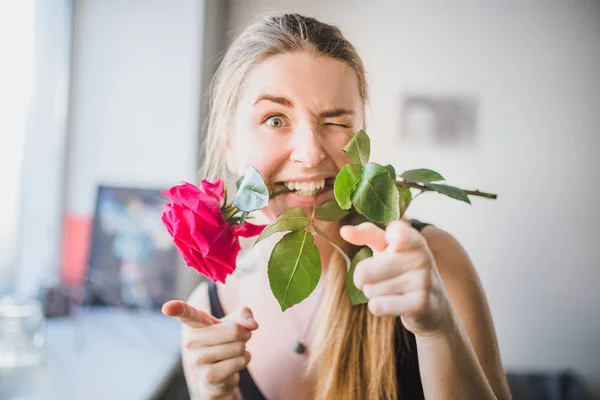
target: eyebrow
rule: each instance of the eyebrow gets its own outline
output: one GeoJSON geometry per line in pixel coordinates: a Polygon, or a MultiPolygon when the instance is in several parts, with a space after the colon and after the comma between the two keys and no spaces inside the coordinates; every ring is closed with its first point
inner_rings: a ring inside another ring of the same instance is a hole
{"type": "Polygon", "coordinates": [[[355,112],[350,110],[341,108],[336,108],[338,109],[327,110],[321,113],[320,116],[322,118],[332,118],[339,117],[345,115],[355,116],[355,112]]]}
{"type": "MultiPolygon", "coordinates": [[[[257,99],[254,104],[255,105],[264,100],[268,101],[287,107],[293,107],[294,105],[292,101],[284,97],[267,94],[261,94],[257,99]]],[[[354,111],[342,108],[337,108],[335,109],[327,110],[320,113],[320,118],[332,118],[339,117],[344,115],[348,115],[352,116],[356,115],[354,111]]]]}
{"type": "Polygon", "coordinates": [[[257,99],[254,104],[255,105],[264,100],[270,101],[277,104],[288,107],[293,107],[293,102],[290,100],[284,97],[271,95],[267,94],[261,94],[257,99]]]}

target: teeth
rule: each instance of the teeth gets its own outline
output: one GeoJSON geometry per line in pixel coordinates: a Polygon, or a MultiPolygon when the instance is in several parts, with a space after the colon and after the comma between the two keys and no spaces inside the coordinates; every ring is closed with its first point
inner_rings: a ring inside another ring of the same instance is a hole
{"type": "Polygon", "coordinates": [[[325,184],[325,179],[317,181],[303,182],[285,182],[285,185],[288,189],[297,191],[297,193],[306,196],[313,196],[315,191],[324,188],[325,184]]]}

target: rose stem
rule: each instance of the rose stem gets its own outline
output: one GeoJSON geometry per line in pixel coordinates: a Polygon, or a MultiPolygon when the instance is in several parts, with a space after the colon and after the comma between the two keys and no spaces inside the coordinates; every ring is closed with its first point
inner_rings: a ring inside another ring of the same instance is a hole
{"type": "MultiPolygon", "coordinates": [[[[436,191],[436,190],[420,184],[411,182],[403,181],[395,181],[396,185],[401,187],[408,188],[413,188],[421,190],[421,193],[427,191],[436,191]]],[[[488,193],[482,192],[478,190],[473,191],[471,190],[465,190],[461,189],[468,195],[482,197],[490,199],[497,199],[497,195],[488,193]]]]}

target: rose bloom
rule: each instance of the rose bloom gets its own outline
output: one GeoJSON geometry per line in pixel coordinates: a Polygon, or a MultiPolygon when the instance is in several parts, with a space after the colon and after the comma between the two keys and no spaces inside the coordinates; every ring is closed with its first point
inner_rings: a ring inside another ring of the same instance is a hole
{"type": "Polygon", "coordinates": [[[202,180],[200,188],[186,182],[161,192],[172,202],[165,205],[161,218],[180,253],[188,265],[204,275],[214,282],[219,281],[224,283],[227,276],[235,270],[237,255],[240,251],[239,236],[246,237],[256,236],[262,232],[264,225],[256,225],[246,222],[241,226],[237,224],[231,224],[223,218],[222,210],[225,206],[224,202],[225,192],[223,179],[218,179],[214,182],[202,180]]]}

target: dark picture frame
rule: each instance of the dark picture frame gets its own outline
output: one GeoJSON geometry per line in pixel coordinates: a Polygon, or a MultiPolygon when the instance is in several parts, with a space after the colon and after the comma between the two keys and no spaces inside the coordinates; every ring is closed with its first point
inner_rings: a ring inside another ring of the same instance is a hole
{"type": "Polygon", "coordinates": [[[163,207],[168,200],[160,193],[160,189],[139,188],[99,185],[97,191],[85,290],[84,304],[96,306],[112,306],[137,309],[159,309],[165,301],[175,298],[177,251],[160,218],[163,207]]]}

